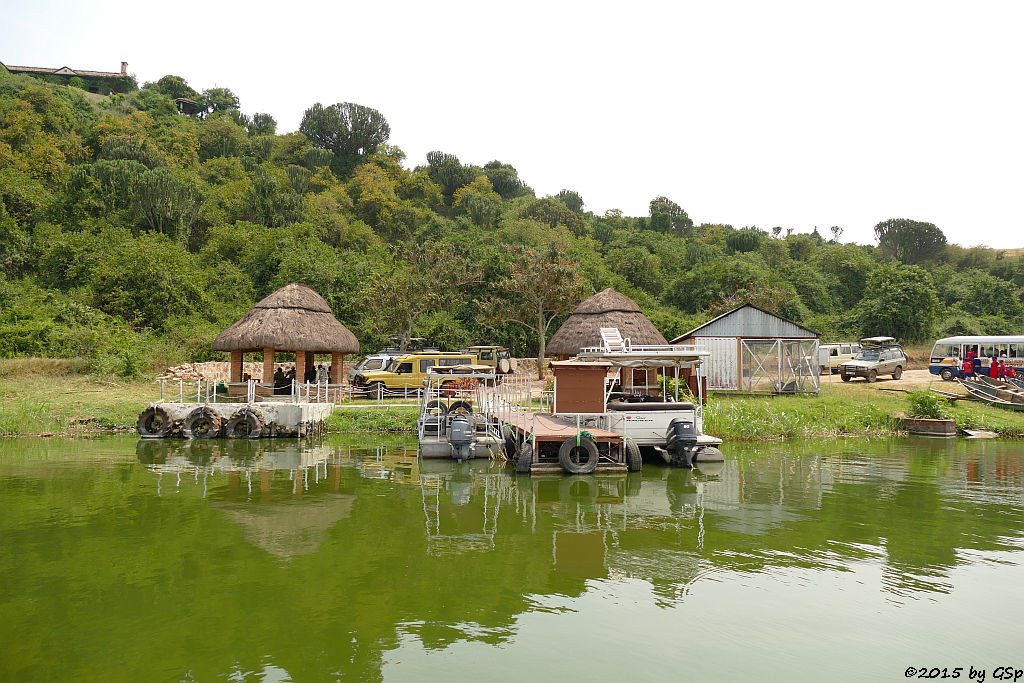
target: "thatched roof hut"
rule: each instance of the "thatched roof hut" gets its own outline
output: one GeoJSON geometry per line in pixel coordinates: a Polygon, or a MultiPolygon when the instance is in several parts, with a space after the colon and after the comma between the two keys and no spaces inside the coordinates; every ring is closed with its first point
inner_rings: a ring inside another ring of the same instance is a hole
{"type": "Polygon", "coordinates": [[[290,283],[272,293],[258,303],[240,319],[217,336],[213,343],[213,349],[220,351],[261,351],[267,348],[291,351],[299,350],[317,353],[356,353],[360,349],[356,337],[334,317],[327,302],[311,288],[297,283],[290,283]]]}
{"type": "Polygon", "coordinates": [[[607,288],[582,302],[552,337],[546,346],[548,355],[570,357],[576,355],[582,347],[600,346],[602,342],[600,327],[618,327],[622,337],[630,339],[632,344],[667,344],[666,339],[654,326],[633,300],[611,288],[607,288]]]}
{"type": "Polygon", "coordinates": [[[290,283],[272,293],[258,303],[240,319],[217,336],[213,343],[213,350],[232,352],[232,382],[240,381],[241,354],[245,352],[264,351],[264,382],[269,381],[267,370],[273,373],[273,351],[295,352],[297,356],[297,372],[306,367],[307,356],[311,360],[313,354],[332,354],[332,381],[336,381],[342,355],[359,352],[359,345],[356,336],[334,317],[327,302],[311,288],[297,283],[290,283]],[[235,377],[236,362],[239,370],[239,377],[235,377]]]}

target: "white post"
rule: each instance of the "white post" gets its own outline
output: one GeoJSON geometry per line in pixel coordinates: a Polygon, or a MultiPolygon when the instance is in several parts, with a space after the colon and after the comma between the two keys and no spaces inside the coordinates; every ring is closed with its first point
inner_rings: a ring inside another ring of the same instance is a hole
{"type": "Polygon", "coordinates": [[[183,398],[183,379],[179,377],[179,403],[184,403],[183,398]]]}

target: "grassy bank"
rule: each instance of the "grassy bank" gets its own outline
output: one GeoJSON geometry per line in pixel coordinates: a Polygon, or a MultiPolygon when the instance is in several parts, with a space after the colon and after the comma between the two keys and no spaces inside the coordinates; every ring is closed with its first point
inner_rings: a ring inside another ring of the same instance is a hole
{"type": "Polygon", "coordinates": [[[414,407],[384,407],[380,408],[373,407],[365,408],[347,408],[337,409],[333,411],[327,422],[328,433],[415,434],[418,409],[414,407]]]}
{"type": "Polygon", "coordinates": [[[20,359],[0,362],[0,436],[39,435],[76,435],[134,429],[141,408],[159,396],[156,385],[148,381],[126,382],[82,374],[83,364],[70,361],[47,359],[20,359]]]}
{"type": "MultiPolygon", "coordinates": [[[[901,434],[898,417],[908,409],[906,394],[884,390],[863,382],[826,386],[819,396],[742,397],[717,395],[710,398],[705,414],[704,431],[729,441],[750,441],[774,439],[818,438],[853,436],[887,436],[901,434]]],[[[956,420],[959,429],[985,429],[1009,438],[1024,438],[1024,415],[977,403],[957,402],[948,408],[949,416],[956,420]]]]}
{"type": "MultiPolygon", "coordinates": [[[[132,431],[141,408],[159,397],[158,387],[151,381],[128,382],[84,374],[81,363],[43,359],[0,361],[0,436],[55,435],[81,436],[116,431],[132,431]]],[[[900,434],[897,416],[907,409],[906,395],[861,382],[827,385],[820,396],[739,397],[735,396],[712,396],[706,410],[705,431],[729,441],[746,441],[853,436],[888,436],[900,434]]],[[[344,434],[415,434],[416,408],[395,406],[380,408],[370,407],[335,410],[327,422],[328,432],[344,434]]],[[[976,403],[958,402],[948,410],[961,429],[987,429],[1005,437],[1024,438],[1024,415],[976,403]]]]}

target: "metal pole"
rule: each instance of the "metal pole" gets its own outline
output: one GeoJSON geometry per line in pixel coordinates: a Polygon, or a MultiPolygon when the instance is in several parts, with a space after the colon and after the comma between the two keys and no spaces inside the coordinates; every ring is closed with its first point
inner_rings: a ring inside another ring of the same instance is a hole
{"type": "Polygon", "coordinates": [[[184,403],[183,398],[183,379],[179,377],[179,403],[184,403]]]}

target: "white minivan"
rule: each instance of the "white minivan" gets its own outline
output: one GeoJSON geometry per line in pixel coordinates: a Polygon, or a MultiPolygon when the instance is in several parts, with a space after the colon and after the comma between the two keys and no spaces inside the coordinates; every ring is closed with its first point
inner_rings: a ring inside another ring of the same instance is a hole
{"type": "Polygon", "coordinates": [[[846,361],[852,360],[854,356],[860,352],[862,348],[861,344],[857,342],[839,342],[835,343],[819,344],[819,363],[821,373],[826,373],[837,374],[839,371],[839,366],[846,361]]]}

